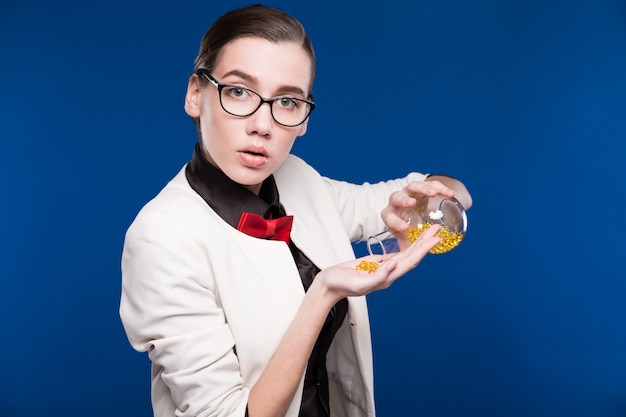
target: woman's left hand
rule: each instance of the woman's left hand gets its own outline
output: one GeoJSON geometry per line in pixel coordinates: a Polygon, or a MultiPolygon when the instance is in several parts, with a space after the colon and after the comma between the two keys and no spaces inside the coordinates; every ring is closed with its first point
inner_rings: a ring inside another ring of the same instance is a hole
{"type": "Polygon", "coordinates": [[[415,181],[410,183],[401,190],[395,192],[390,195],[388,205],[381,211],[381,217],[391,233],[397,238],[399,245],[401,249],[408,247],[410,243],[406,236],[409,225],[405,218],[406,211],[416,206],[419,201],[426,205],[426,201],[417,200],[418,196],[429,196],[442,195],[448,197],[454,197],[455,193],[453,189],[445,185],[441,181],[435,180],[429,180],[427,181],[415,181]]]}

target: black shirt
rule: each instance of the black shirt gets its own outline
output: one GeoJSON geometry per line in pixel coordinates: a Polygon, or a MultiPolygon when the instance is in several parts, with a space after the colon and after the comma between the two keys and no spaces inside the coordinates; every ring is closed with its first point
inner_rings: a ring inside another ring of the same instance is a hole
{"type": "MultiPolygon", "coordinates": [[[[201,144],[197,143],[192,158],[186,168],[185,174],[190,185],[224,221],[236,228],[243,210],[269,218],[278,218],[286,215],[284,208],[280,205],[278,190],[273,176],[268,177],[263,183],[258,196],[245,187],[233,181],[222,172],[207,161],[202,154],[201,144]]],[[[304,380],[304,387],[301,407],[299,417],[326,417],[330,415],[329,404],[328,377],[326,367],[326,355],[334,336],[341,325],[347,313],[347,300],[342,298],[331,310],[319,335],[308,362],[304,380]]],[[[297,248],[291,241],[289,246],[300,275],[304,289],[307,291],[320,269],[297,248]]]]}

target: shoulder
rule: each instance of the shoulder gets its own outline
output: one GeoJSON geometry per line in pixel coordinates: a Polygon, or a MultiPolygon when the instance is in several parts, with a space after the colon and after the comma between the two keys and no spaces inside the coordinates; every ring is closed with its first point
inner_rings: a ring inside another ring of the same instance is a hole
{"type": "Polygon", "coordinates": [[[194,231],[196,222],[200,218],[207,219],[213,211],[191,187],[187,181],[185,174],[185,167],[183,167],[154,198],[144,205],[136,216],[128,230],[129,233],[133,231],[141,233],[150,232],[151,234],[159,230],[173,228],[180,228],[194,231]]]}
{"type": "Polygon", "coordinates": [[[175,209],[178,205],[189,205],[193,206],[198,203],[202,202],[201,197],[192,189],[187,180],[185,174],[185,165],[166,185],[157,195],[142,208],[142,211],[175,209]]]}
{"type": "Polygon", "coordinates": [[[302,159],[292,154],[290,154],[277,170],[273,174],[282,197],[286,193],[299,193],[311,188],[315,189],[323,186],[324,180],[318,171],[302,159]]]}
{"type": "Polygon", "coordinates": [[[275,172],[274,175],[278,177],[289,177],[295,173],[300,174],[306,174],[310,175],[319,176],[320,174],[310,165],[298,156],[291,154],[289,154],[285,160],[281,165],[275,172]]]}

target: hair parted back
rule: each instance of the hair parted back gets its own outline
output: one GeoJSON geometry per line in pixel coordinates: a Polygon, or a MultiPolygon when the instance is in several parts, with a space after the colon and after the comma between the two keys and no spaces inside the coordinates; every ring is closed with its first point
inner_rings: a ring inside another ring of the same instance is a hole
{"type": "Polygon", "coordinates": [[[259,4],[255,4],[230,11],[218,18],[205,34],[201,42],[199,52],[194,63],[194,73],[201,69],[212,72],[218,60],[225,45],[238,38],[249,36],[262,38],[272,42],[280,42],[284,41],[295,42],[301,45],[310,57],[312,69],[311,89],[315,75],[315,69],[316,65],[315,56],[312,44],[301,23],[291,15],[281,10],[259,4]]]}

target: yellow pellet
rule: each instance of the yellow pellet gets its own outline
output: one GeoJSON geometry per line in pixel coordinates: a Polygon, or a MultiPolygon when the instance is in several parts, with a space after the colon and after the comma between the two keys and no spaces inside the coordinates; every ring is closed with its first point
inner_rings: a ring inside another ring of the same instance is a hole
{"type": "MultiPolygon", "coordinates": [[[[442,240],[428,252],[432,254],[440,254],[445,253],[453,249],[460,244],[463,238],[463,234],[459,232],[451,232],[446,226],[442,226],[437,235],[442,240]]],[[[418,239],[421,234],[433,224],[431,223],[426,223],[420,226],[412,226],[407,232],[407,238],[412,242],[418,239]]]]}
{"type": "Polygon", "coordinates": [[[357,270],[361,270],[366,271],[369,273],[375,272],[378,267],[378,263],[373,261],[368,261],[362,260],[356,267],[357,270]]]}

